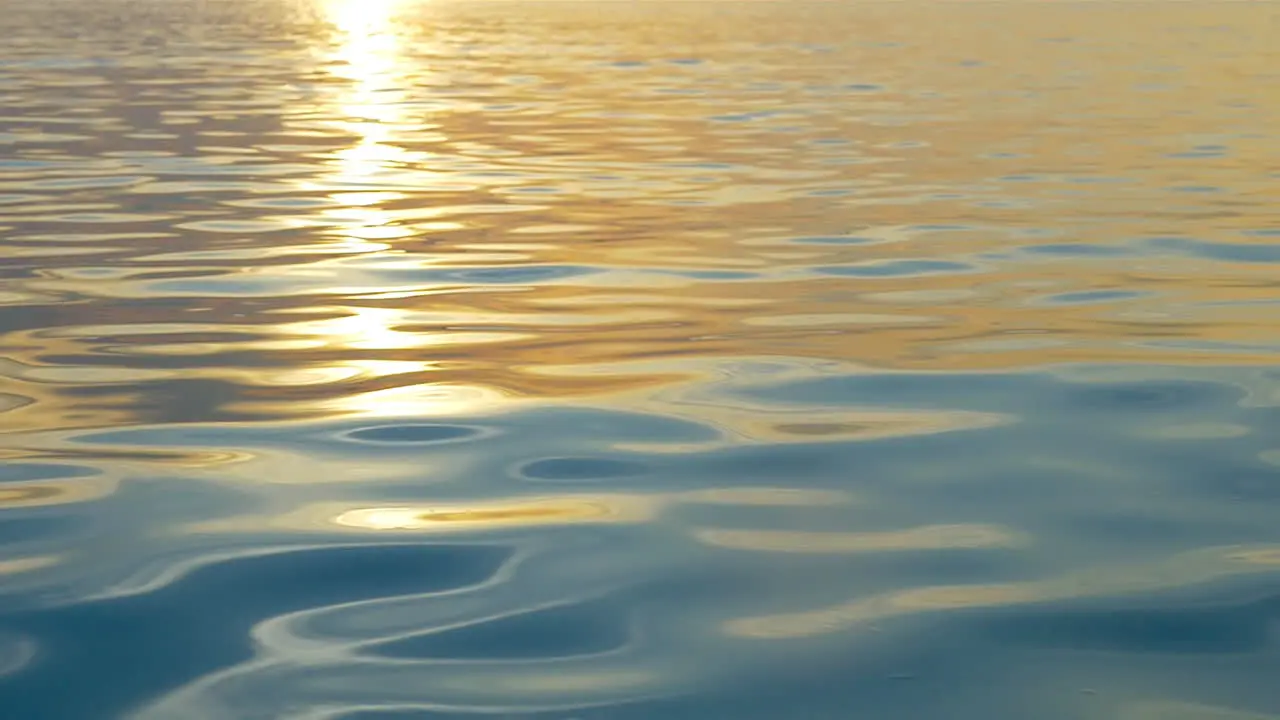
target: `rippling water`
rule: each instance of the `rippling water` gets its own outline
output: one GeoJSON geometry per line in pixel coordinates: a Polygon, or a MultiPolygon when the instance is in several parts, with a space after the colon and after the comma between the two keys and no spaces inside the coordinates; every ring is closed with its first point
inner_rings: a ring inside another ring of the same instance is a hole
{"type": "Polygon", "coordinates": [[[402,0],[0,0],[0,704],[5,720],[499,717],[511,719],[1264,720],[1280,716],[1280,371],[1280,140],[1280,5],[1200,2],[1047,4],[455,3],[402,0]]]}

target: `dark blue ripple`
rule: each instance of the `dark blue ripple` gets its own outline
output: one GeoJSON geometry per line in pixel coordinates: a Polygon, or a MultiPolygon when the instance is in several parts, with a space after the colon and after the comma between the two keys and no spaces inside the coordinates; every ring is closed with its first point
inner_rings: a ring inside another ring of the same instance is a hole
{"type": "Polygon", "coordinates": [[[1238,244],[1219,242],[1210,242],[1181,237],[1165,237],[1147,239],[1147,244],[1151,247],[1167,251],[1172,251],[1201,258],[1233,262],[1256,263],[1280,263],[1280,246],[1264,244],[1238,244]]]}
{"type": "Polygon", "coordinates": [[[815,268],[818,273],[829,275],[851,277],[878,278],[914,276],[968,272],[975,270],[975,266],[961,262],[937,260],[893,260],[842,266],[826,266],[815,268]]]}
{"type": "Polygon", "coordinates": [[[69,720],[125,717],[127,710],[162,693],[252,655],[249,629],[256,623],[293,610],[337,604],[363,598],[470,586],[489,578],[510,555],[504,548],[460,545],[450,546],[387,545],[367,547],[332,547],[237,559],[207,567],[155,592],[118,600],[12,615],[0,614],[0,629],[18,626],[38,642],[43,660],[14,676],[0,678],[0,705],[6,718],[69,720]]]}
{"type": "Polygon", "coordinates": [[[1085,243],[1057,243],[1023,247],[1022,251],[1029,254],[1076,257],[1113,257],[1133,254],[1133,251],[1122,247],[1085,243]]]}
{"type": "Polygon", "coordinates": [[[1153,608],[1144,610],[1064,611],[1011,617],[992,623],[992,636],[1001,642],[1045,648],[1125,653],[1185,655],[1249,654],[1266,650],[1270,644],[1270,627],[1280,619],[1280,603],[1274,598],[1262,602],[1239,606],[1180,609],[1153,608]]]}
{"type": "Polygon", "coordinates": [[[0,463],[0,483],[45,480],[53,479],[89,477],[102,474],[100,470],[86,466],[55,463],[32,463],[12,462],[10,463],[0,463]]]}
{"type": "Polygon", "coordinates": [[[508,284],[544,282],[565,279],[600,272],[598,268],[564,265],[521,265],[508,267],[474,268],[447,270],[435,270],[428,273],[434,279],[487,284],[508,284]]]}

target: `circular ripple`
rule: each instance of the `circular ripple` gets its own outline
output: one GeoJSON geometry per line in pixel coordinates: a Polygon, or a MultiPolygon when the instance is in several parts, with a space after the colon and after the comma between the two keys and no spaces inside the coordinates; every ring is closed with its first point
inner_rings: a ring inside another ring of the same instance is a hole
{"type": "Polygon", "coordinates": [[[345,433],[345,438],[365,443],[388,444],[431,444],[453,442],[475,437],[482,434],[482,430],[474,427],[459,425],[416,423],[401,423],[361,428],[345,433]]]}

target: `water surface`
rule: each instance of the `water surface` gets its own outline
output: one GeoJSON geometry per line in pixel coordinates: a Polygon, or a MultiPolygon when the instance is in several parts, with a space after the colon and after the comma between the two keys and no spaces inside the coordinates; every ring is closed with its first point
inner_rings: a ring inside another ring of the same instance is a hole
{"type": "Polygon", "coordinates": [[[0,643],[0,716],[7,720],[376,718],[631,719],[1263,720],[1280,717],[1280,524],[1279,144],[1280,12],[1269,3],[463,3],[404,0],[0,0],[0,643]]]}

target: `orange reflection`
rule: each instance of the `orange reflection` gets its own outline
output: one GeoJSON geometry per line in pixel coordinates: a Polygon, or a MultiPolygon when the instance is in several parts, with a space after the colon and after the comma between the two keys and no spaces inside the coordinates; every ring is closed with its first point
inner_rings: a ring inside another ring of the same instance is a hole
{"type": "MultiPolygon", "coordinates": [[[[713,490],[647,494],[631,493],[600,493],[523,497],[471,502],[446,502],[378,507],[353,507],[327,503],[304,507],[285,515],[267,518],[249,516],[199,524],[192,529],[207,532],[222,532],[269,528],[307,530],[337,526],[353,530],[411,532],[491,531],[528,526],[611,523],[640,523],[654,520],[664,511],[674,506],[708,504],[786,508],[831,506],[852,502],[855,498],[844,492],[786,488],[726,487],[713,490]]],[[[245,477],[261,477],[257,472],[245,477]]]]}
{"type": "MultiPolygon", "coordinates": [[[[478,21],[493,9],[414,4],[415,20],[398,0],[333,0],[320,3],[333,31],[315,31],[313,53],[280,56],[310,94],[280,96],[280,75],[265,80],[241,69],[225,79],[257,94],[256,116],[218,95],[173,96],[165,113],[178,140],[129,139],[143,154],[186,147],[220,173],[142,182],[123,196],[145,199],[155,211],[135,212],[106,196],[33,199],[3,206],[3,256],[35,265],[5,286],[0,302],[36,311],[45,327],[15,326],[5,337],[3,418],[30,430],[171,421],[193,383],[207,390],[207,416],[274,419],[465,405],[464,397],[621,405],[704,420],[748,440],[809,443],[980,427],[1003,419],[981,414],[778,411],[738,404],[689,406],[655,392],[714,381],[724,360],[784,356],[865,369],[952,371],[1038,368],[1076,362],[1270,366],[1275,355],[1274,263],[1254,261],[1271,245],[1275,188],[1256,163],[1277,151],[1264,88],[1251,78],[1270,56],[1270,44],[1248,33],[1207,33],[1193,46],[1169,26],[1258,26],[1256,8],[1171,7],[1137,13],[1130,24],[1041,5],[1016,8],[1023,34],[997,37],[996,11],[968,3],[924,17],[908,6],[846,7],[870,33],[900,38],[893,51],[849,42],[830,24],[759,8],[677,25],[631,3],[607,10],[638,21],[606,24],[620,56],[650,57],[657,47],[704,48],[702,63],[618,68],[511,45],[505,31],[478,21]],[[830,35],[834,54],[778,64],[777,46],[745,42],[717,59],[725,33],[752,41],[775,32],[830,35]],[[1227,252],[1156,251],[1139,240],[1169,234],[1227,252]],[[744,93],[732,71],[747,62],[776,90],[744,93]],[[957,263],[953,271],[864,274],[926,260],[957,263]],[[867,88],[846,93],[844,67],[868,68],[867,88]],[[1182,76],[1154,70],[1151,58],[1185,57],[1182,76]],[[1193,180],[1221,192],[1185,195],[1170,190],[1193,180]],[[1212,157],[1176,157],[1199,145],[1226,148],[1212,157]],[[549,267],[578,272],[552,278],[518,271],[549,267]],[[1089,43],[1043,43],[1058,33],[1091,39],[1089,43]],[[729,119],[766,106],[783,116],[729,119]],[[421,269],[464,268],[448,281],[421,269]],[[1134,89],[1158,81],[1172,86],[1161,93],[1134,89]],[[1005,102],[1016,93],[1035,93],[1034,102],[1005,102]]],[[[505,4],[502,21],[555,43],[604,31],[567,12],[505,4]]],[[[44,178],[35,169],[5,181],[5,192],[22,193],[44,178]]],[[[115,158],[120,175],[152,175],[132,159],[115,158]]],[[[1166,431],[1207,438],[1236,430],[1192,427],[1166,431]]]]}
{"type": "Polygon", "coordinates": [[[581,498],[570,498],[535,500],[523,503],[495,503],[490,505],[460,506],[401,507],[355,510],[342,513],[333,521],[340,525],[359,529],[386,530],[441,531],[475,529],[486,527],[517,527],[527,525],[558,524],[627,520],[632,522],[646,518],[649,514],[633,499],[628,502],[620,502],[615,498],[602,497],[597,499],[581,498]]]}
{"type": "Polygon", "coordinates": [[[116,481],[99,478],[75,478],[67,480],[53,480],[3,483],[0,487],[0,509],[37,507],[87,501],[99,498],[115,490],[116,481]]]}

